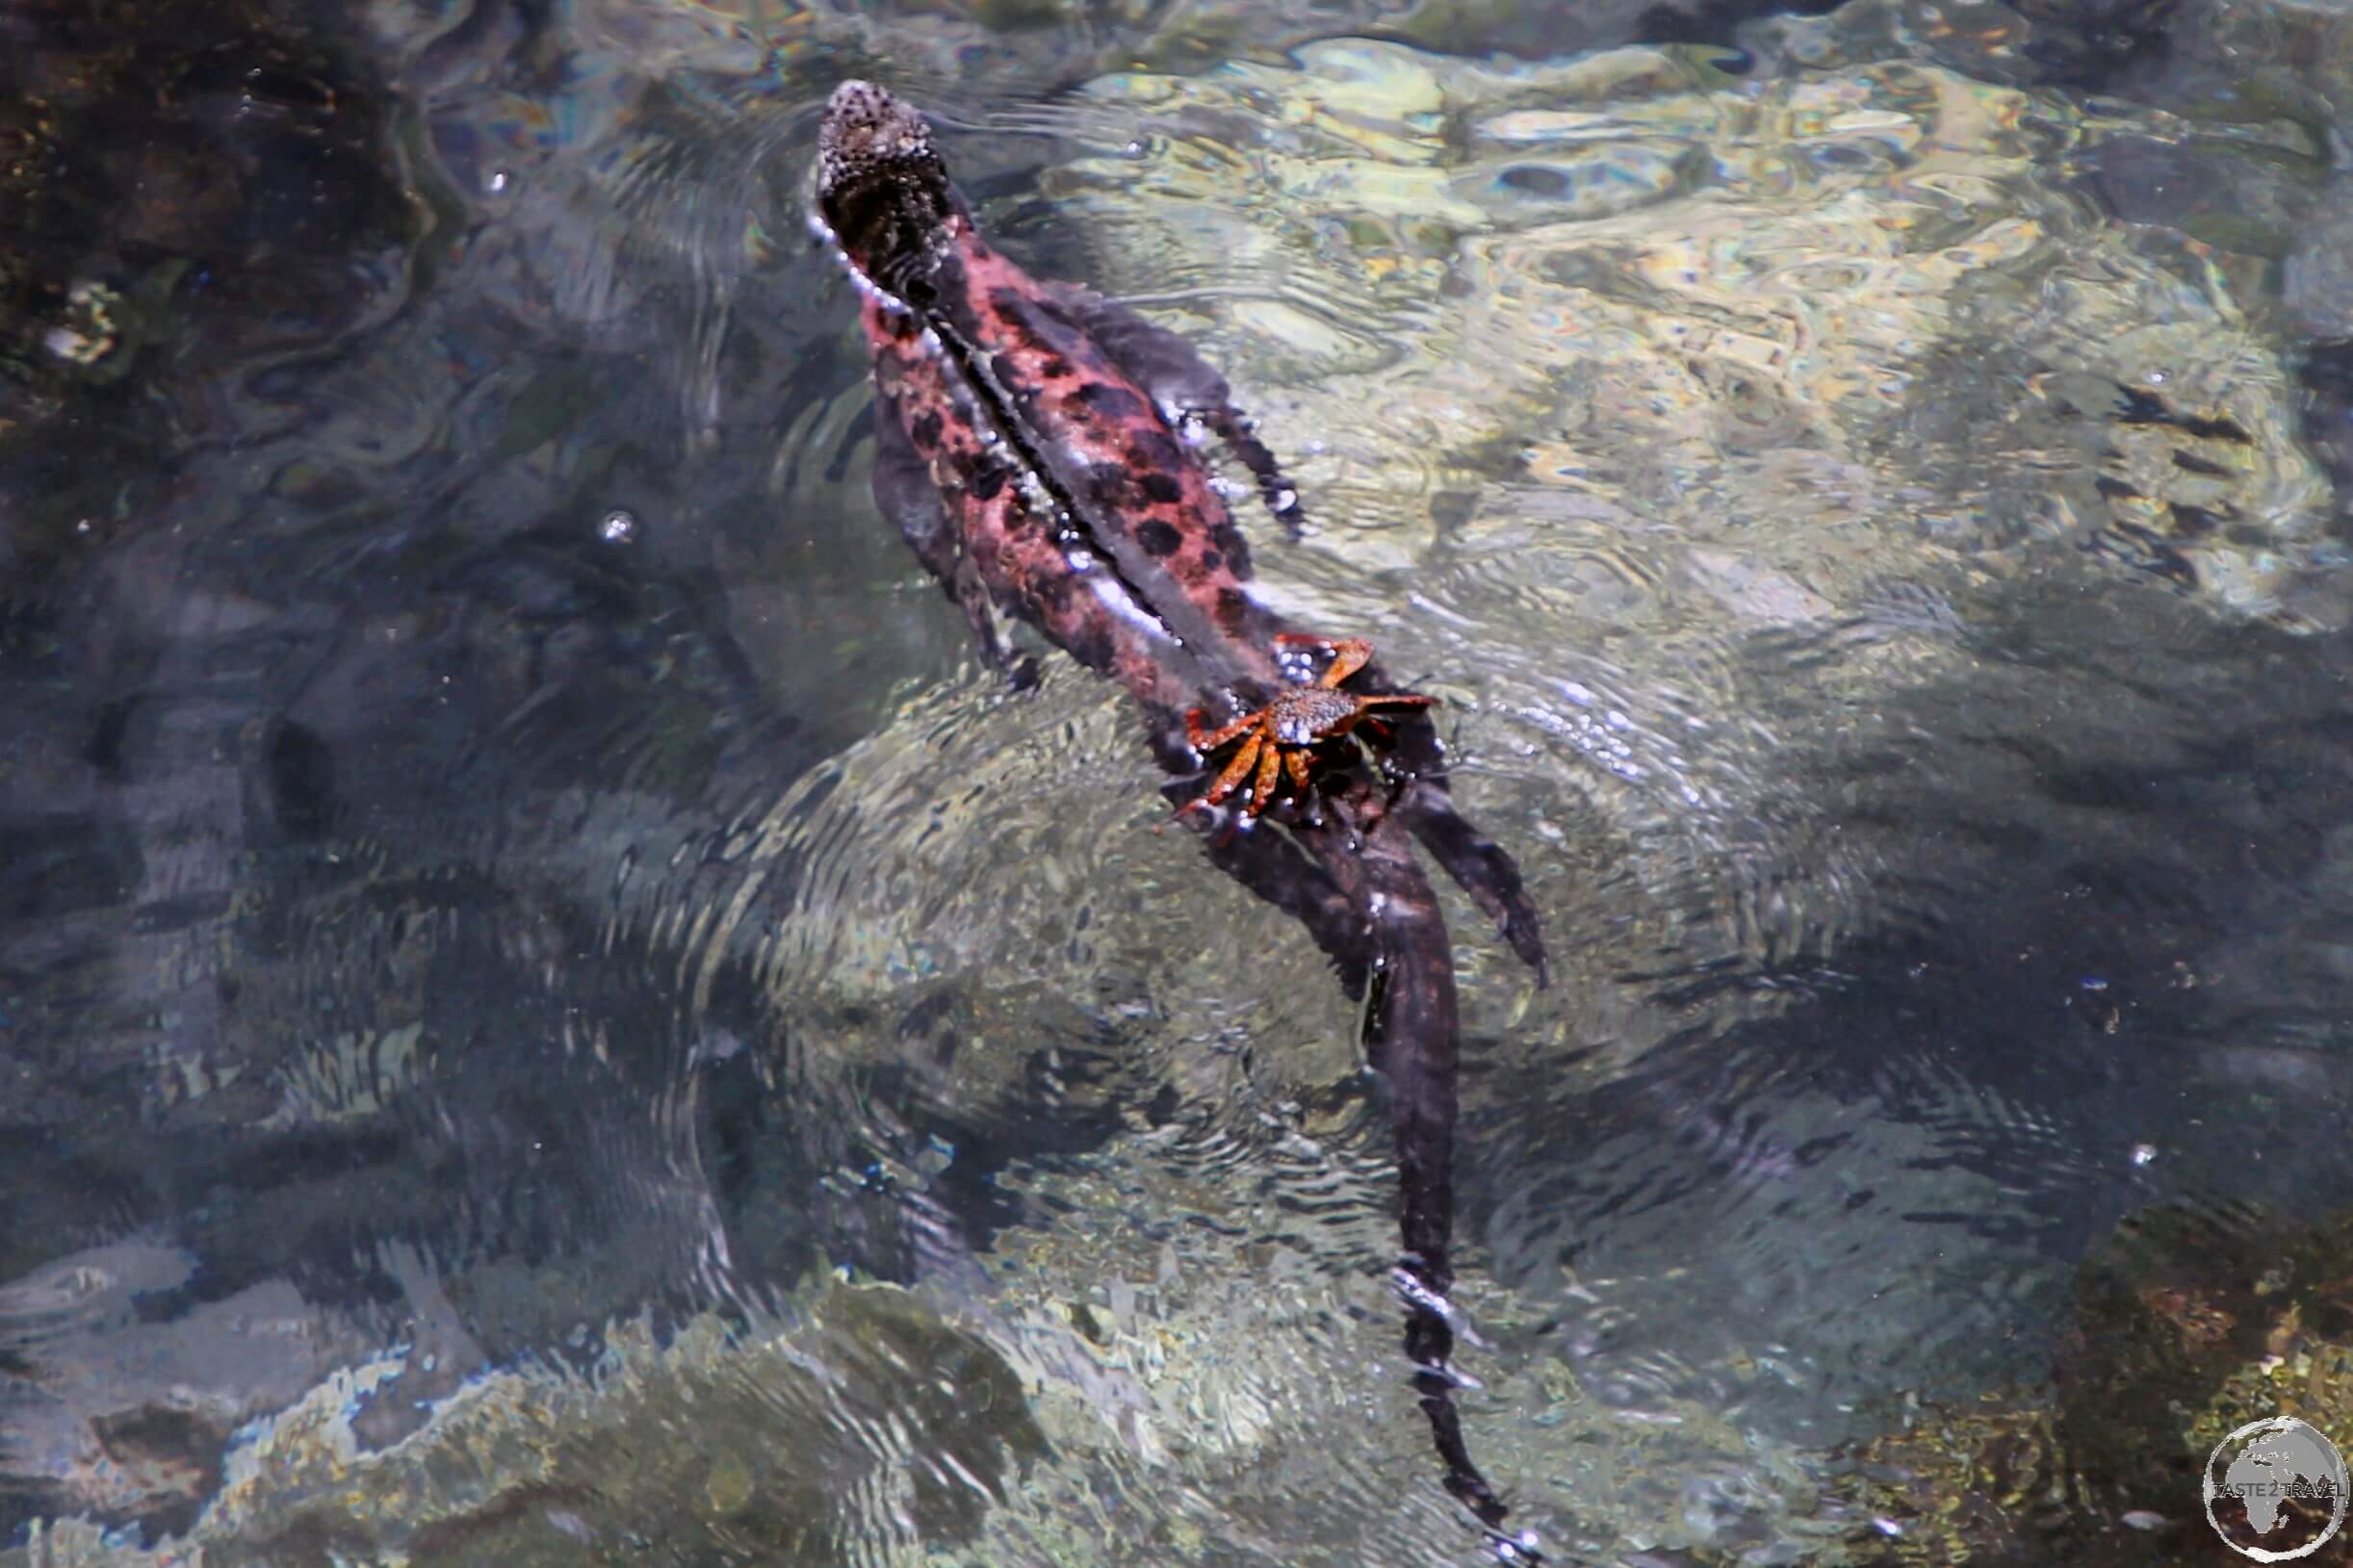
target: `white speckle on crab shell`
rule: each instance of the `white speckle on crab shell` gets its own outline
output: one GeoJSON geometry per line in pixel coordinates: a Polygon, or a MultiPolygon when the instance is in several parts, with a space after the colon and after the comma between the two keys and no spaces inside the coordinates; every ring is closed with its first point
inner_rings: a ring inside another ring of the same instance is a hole
{"type": "Polygon", "coordinates": [[[1319,739],[1314,723],[1305,718],[1293,716],[1280,722],[1276,728],[1277,738],[1285,746],[1306,746],[1314,744],[1319,739]]]}

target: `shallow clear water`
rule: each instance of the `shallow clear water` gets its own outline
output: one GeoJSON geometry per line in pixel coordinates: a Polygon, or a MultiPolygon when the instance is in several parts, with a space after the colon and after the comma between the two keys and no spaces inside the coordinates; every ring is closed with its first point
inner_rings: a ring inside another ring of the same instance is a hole
{"type": "MultiPolygon", "coordinates": [[[[1089,279],[1195,340],[1295,468],[1313,524],[1297,544],[1254,527],[1265,594],[1300,622],[1370,637],[1411,688],[1440,696],[1463,810],[1516,856],[1545,916],[1555,982],[1540,993],[1466,903],[1452,904],[1465,1026],[1459,1198],[1471,1446],[1552,1561],[1939,1561],[1943,1538],[1855,1480],[1854,1452],[1950,1408],[2056,1409],[2075,1464],[2097,1281],[2174,1301],[2194,1247],[2117,1247],[2176,1212],[2243,1241],[2343,1212],[2353,793],[2342,480],[2353,468],[2341,149],[2353,24],[2326,7],[2106,15],[1855,4],[1826,15],[1387,7],[1073,20],[1048,6],[890,13],[608,2],[548,7],[13,10],[0,445],[0,1560],[220,1560],[1421,1563],[1484,1555],[1442,1490],[1398,1346],[1389,1140],[1347,996],[1303,931],[1211,871],[1167,812],[1125,697],[1054,655],[1037,691],[1009,692],[867,499],[872,434],[851,294],[801,226],[815,107],[841,74],[877,74],[930,109],[985,229],[1039,272],[1089,279]]],[[[2051,1562],[2205,1560],[2195,1481],[2093,1484],[2010,1555],[2051,1562]]],[[[2328,1249],[2309,1247],[2288,1333],[2233,1295],[2237,1355],[2303,1371],[2278,1403],[2345,1439],[2328,1249]]]]}

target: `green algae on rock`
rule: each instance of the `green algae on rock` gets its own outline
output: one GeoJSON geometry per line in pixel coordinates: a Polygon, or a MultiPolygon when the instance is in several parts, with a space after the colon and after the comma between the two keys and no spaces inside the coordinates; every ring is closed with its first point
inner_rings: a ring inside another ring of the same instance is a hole
{"type": "Polygon", "coordinates": [[[699,1318],[659,1348],[642,1324],[615,1325],[591,1378],[524,1369],[483,1375],[451,1397],[424,1434],[371,1453],[351,1429],[352,1408],[399,1371],[400,1352],[351,1366],[240,1436],[220,1493],[190,1529],[149,1552],[72,1521],[40,1527],[25,1551],[0,1554],[0,1563],[132,1567],[168,1562],[314,1563],[331,1555],[384,1564],[483,1561],[527,1565],[630,1560],[644,1553],[740,1555],[808,1564],[875,1560],[869,1554],[894,1548],[905,1561],[966,1541],[1047,1452],[1015,1372],[999,1355],[915,1298],[893,1288],[816,1282],[764,1328],[732,1329],[699,1318]]]}
{"type": "Polygon", "coordinates": [[[1992,1393],[1973,1404],[1917,1404],[1888,1432],[1846,1450],[1844,1474],[1825,1485],[1825,1517],[1850,1520],[1849,1541],[1860,1562],[1932,1564],[2030,1559],[2126,1568],[2205,1545],[2209,1525],[2199,1514],[2199,1468],[2222,1439],[2248,1422],[2292,1412],[2340,1446],[2353,1442],[2353,1216],[2301,1222],[2245,1208],[2214,1212],[2164,1207],[2127,1217],[2080,1270],[2051,1384],[1992,1393]]]}

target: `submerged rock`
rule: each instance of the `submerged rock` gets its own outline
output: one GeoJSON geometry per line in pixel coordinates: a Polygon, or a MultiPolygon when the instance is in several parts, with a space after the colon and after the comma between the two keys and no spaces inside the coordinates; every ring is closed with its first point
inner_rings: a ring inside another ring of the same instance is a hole
{"type": "Polygon", "coordinates": [[[1335,554],[1471,573],[1507,549],[1529,593],[1596,594],[1590,558],[1622,560],[1612,623],[1713,600],[1751,626],[1851,613],[1897,580],[1953,585],[2081,544],[2182,584],[2220,615],[2302,624],[2295,588],[2313,572],[2326,484],[2295,442],[2289,377],[2240,276],[2086,212],[2075,191],[2086,149],[2152,144],[2125,119],[2093,120],[2061,101],[1898,61],[1747,82],[1710,73],[1708,53],[1628,49],[1551,66],[1484,67],[1383,45],[1332,42],[1303,50],[1298,71],[1239,64],[1202,78],[1111,77],[1088,90],[1148,130],[1127,159],[1078,162],[1046,178],[1116,282],[1176,296],[1166,311],[1251,375],[1278,441],[1321,449],[1307,468],[1335,554]],[[1689,555],[1726,547],[1819,595],[1812,614],[1765,609],[1801,598],[1730,598],[1689,555]],[[1480,503],[1451,527],[1432,516],[1435,498],[1470,493],[1480,503]]]}
{"type": "Polygon", "coordinates": [[[658,1348],[642,1327],[615,1329],[590,1381],[525,1369],[479,1377],[443,1401],[427,1436],[376,1452],[354,1431],[353,1413],[416,1352],[398,1350],[350,1363],[246,1430],[215,1468],[203,1514],[159,1553],[80,1523],[37,1527],[28,1553],[0,1553],[0,1562],[123,1565],[183,1561],[216,1553],[251,1564],[317,1562],[325,1554],[381,1562],[578,1563],[654,1552],[689,1557],[714,1552],[814,1564],[871,1560],[871,1552],[968,1544],[1046,1450],[1015,1372],[1000,1355],[903,1292],[838,1287],[810,1291],[763,1326],[734,1332],[709,1318],[688,1324],[658,1348]]]}
{"type": "MultiPolygon", "coordinates": [[[[1897,1428],[1847,1451],[1844,1477],[1825,1488],[1825,1517],[1848,1518],[1856,1560],[1873,1564],[2045,1560],[2121,1567],[2210,1549],[2198,1477],[2211,1452],[2239,1427],[2290,1411],[2340,1445],[2353,1441],[2353,1220],[2304,1221],[2244,1208],[2213,1213],[2168,1207],[2129,1217],[2080,1270],[2051,1382],[1987,1396],[1976,1405],[1925,1405],[1906,1411],[1897,1428]]],[[[2290,1502],[2290,1533],[2237,1540],[2280,1552],[2311,1538],[2327,1524],[2327,1510],[2290,1502]]]]}

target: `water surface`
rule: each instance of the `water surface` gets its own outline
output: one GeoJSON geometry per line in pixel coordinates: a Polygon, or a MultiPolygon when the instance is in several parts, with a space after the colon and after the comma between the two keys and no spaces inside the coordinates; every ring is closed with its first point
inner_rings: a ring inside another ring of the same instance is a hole
{"type": "Polygon", "coordinates": [[[1295,467],[1315,527],[1256,544],[1267,595],[1301,622],[1371,637],[1412,688],[1441,695],[1464,809],[1521,861],[1550,930],[1557,978],[1539,994],[1466,906],[1453,910],[1465,1008],[1464,1411],[1482,1463],[1559,1561],[1940,1561],[1933,1503],[1905,1517],[1852,1461],[1954,1409],[2059,1410],[2056,1452],[2097,1478],[2013,1556],[2123,1563],[2209,1551],[2192,1484],[2111,1457],[2056,1393],[2111,1375],[2085,1339],[2111,1294],[2170,1323],[2233,1323],[2202,1367],[2278,1359],[2281,1408],[2329,1426],[2341,1255],[2312,1235],[2345,1205],[2347,906],[2346,289],[2330,116],[2353,50],[2326,12],[2181,11],[2167,35],[2063,13],[1200,13],[1156,23],[634,3],[536,8],[124,9],[104,24],[18,6],[7,378],[0,472],[0,1529],[32,1561],[222,1560],[1394,1563],[1478,1560],[1427,1452],[1387,1298],[1395,1180],[1351,1004],[1302,932],[1207,870],[1166,813],[1124,700],[1065,661],[1008,692],[866,498],[872,438],[850,296],[800,227],[814,108],[840,74],[876,73],[930,107],[987,230],[1042,272],[1087,278],[1197,340],[1295,467]],[[2243,1247],[2262,1281],[2196,1274],[2243,1247]]]}

